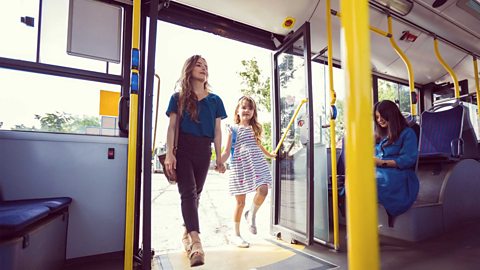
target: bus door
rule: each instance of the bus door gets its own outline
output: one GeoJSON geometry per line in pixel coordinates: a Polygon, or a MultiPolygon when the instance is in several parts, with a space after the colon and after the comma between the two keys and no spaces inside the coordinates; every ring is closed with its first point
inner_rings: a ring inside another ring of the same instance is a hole
{"type": "Polygon", "coordinates": [[[274,184],[272,192],[272,206],[271,231],[284,241],[299,242],[309,245],[313,243],[314,231],[314,194],[313,141],[309,138],[313,138],[312,99],[311,57],[310,38],[310,26],[307,22],[290,36],[273,55],[274,84],[274,92],[272,96],[274,116],[272,133],[274,142],[279,143],[283,138],[283,142],[278,150],[273,171],[274,184]]]}

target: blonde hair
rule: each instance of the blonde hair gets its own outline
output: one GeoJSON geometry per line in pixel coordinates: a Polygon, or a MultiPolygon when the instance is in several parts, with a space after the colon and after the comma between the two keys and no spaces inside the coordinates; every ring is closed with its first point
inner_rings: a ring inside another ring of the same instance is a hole
{"type": "MultiPolygon", "coordinates": [[[[198,100],[197,96],[194,94],[191,81],[192,76],[192,72],[198,60],[201,59],[205,60],[202,56],[198,55],[193,55],[186,60],[182,69],[181,75],[176,84],[179,86],[178,113],[180,117],[184,109],[188,112],[193,120],[198,122],[198,112],[196,104],[198,100]]],[[[209,92],[208,76],[206,82],[205,80],[204,87],[209,92]]]]}
{"type": "Polygon", "coordinates": [[[254,132],[255,137],[258,142],[261,142],[262,128],[261,124],[258,122],[257,117],[257,108],[256,103],[252,98],[247,96],[242,96],[239,100],[235,110],[234,117],[234,121],[235,125],[240,123],[240,118],[238,114],[239,108],[243,105],[245,104],[250,107],[253,111],[253,115],[249,122],[250,126],[251,125],[254,132]]]}

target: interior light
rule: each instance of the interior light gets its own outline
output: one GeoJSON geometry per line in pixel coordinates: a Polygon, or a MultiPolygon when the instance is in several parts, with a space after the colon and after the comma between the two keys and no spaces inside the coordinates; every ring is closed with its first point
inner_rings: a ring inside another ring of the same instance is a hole
{"type": "Polygon", "coordinates": [[[391,10],[398,13],[403,16],[407,15],[412,9],[413,7],[413,1],[409,0],[374,0],[372,1],[378,3],[391,10]]]}

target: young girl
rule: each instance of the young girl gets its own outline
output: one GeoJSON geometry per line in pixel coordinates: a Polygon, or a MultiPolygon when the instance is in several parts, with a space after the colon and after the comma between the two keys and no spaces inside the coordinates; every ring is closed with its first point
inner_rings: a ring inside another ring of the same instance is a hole
{"type": "Polygon", "coordinates": [[[251,208],[245,212],[245,218],[249,226],[250,233],[256,234],[257,232],[255,219],[257,211],[264,201],[268,193],[268,188],[272,181],[269,166],[262,154],[272,158],[277,155],[268,152],[261,144],[261,139],[262,127],[257,121],[257,111],[255,102],[252,98],[244,96],[239,101],[235,110],[234,119],[235,125],[228,127],[229,133],[226,140],[227,144],[222,154],[222,163],[224,163],[231,154],[231,166],[229,189],[230,193],[235,196],[237,204],[234,213],[234,217],[235,229],[233,242],[239,247],[249,247],[249,243],[244,240],[240,234],[240,222],[245,203],[246,194],[252,192],[256,192],[251,208]]]}

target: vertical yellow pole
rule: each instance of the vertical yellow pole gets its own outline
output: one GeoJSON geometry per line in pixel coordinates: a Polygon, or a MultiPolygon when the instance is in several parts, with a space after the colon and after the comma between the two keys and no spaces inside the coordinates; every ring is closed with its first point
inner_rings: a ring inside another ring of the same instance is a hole
{"type": "Polygon", "coordinates": [[[396,43],[393,35],[392,24],[392,18],[389,14],[387,18],[388,20],[388,24],[389,40],[393,48],[403,61],[406,66],[408,72],[410,93],[411,115],[416,117],[417,113],[417,106],[416,108],[417,102],[413,103],[412,97],[414,92],[415,94],[414,78],[414,74],[413,69],[409,60],[407,57],[399,47],[396,43]]]}
{"type": "Polygon", "coordinates": [[[132,44],[132,61],[131,74],[130,97],[129,122],[128,147],[127,183],[126,198],[125,232],[124,247],[124,270],[133,270],[133,242],[134,220],[135,190],[136,162],[137,127],[138,111],[138,100],[139,74],[138,67],[139,63],[140,27],[140,20],[141,0],[133,0],[133,7],[132,44]]]}
{"type": "Polygon", "coordinates": [[[476,88],[477,106],[477,113],[480,118],[480,101],[479,103],[480,97],[480,93],[479,76],[478,67],[477,60],[477,59],[474,55],[473,57],[474,71],[474,75],[476,88]]]}
{"type": "Polygon", "coordinates": [[[377,218],[377,200],[376,183],[374,173],[374,159],[372,103],[371,83],[370,44],[368,9],[368,0],[341,0],[343,35],[344,40],[343,46],[345,69],[345,83],[347,91],[347,112],[346,127],[348,135],[346,139],[346,181],[348,250],[349,270],[374,270],[379,269],[379,256],[377,218]]]}
{"type": "Polygon", "coordinates": [[[339,232],[338,209],[338,194],[337,171],[336,146],[335,122],[336,114],[336,109],[335,105],[336,99],[336,94],[334,89],[333,72],[333,53],[331,21],[331,7],[330,0],[326,0],[326,20],[328,47],[327,54],[328,52],[328,63],[329,81],[330,97],[331,99],[330,104],[332,108],[332,115],[330,118],[330,122],[331,160],[332,190],[333,218],[334,246],[335,250],[339,250],[339,232]]]}
{"type": "Polygon", "coordinates": [[[435,54],[437,58],[440,63],[444,68],[450,75],[452,78],[454,84],[455,98],[458,99],[460,98],[460,93],[458,80],[456,75],[452,68],[445,62],[440,53],[438,47],[438,41],[435,37],[434,40],[434,48],[435,54]]]}

